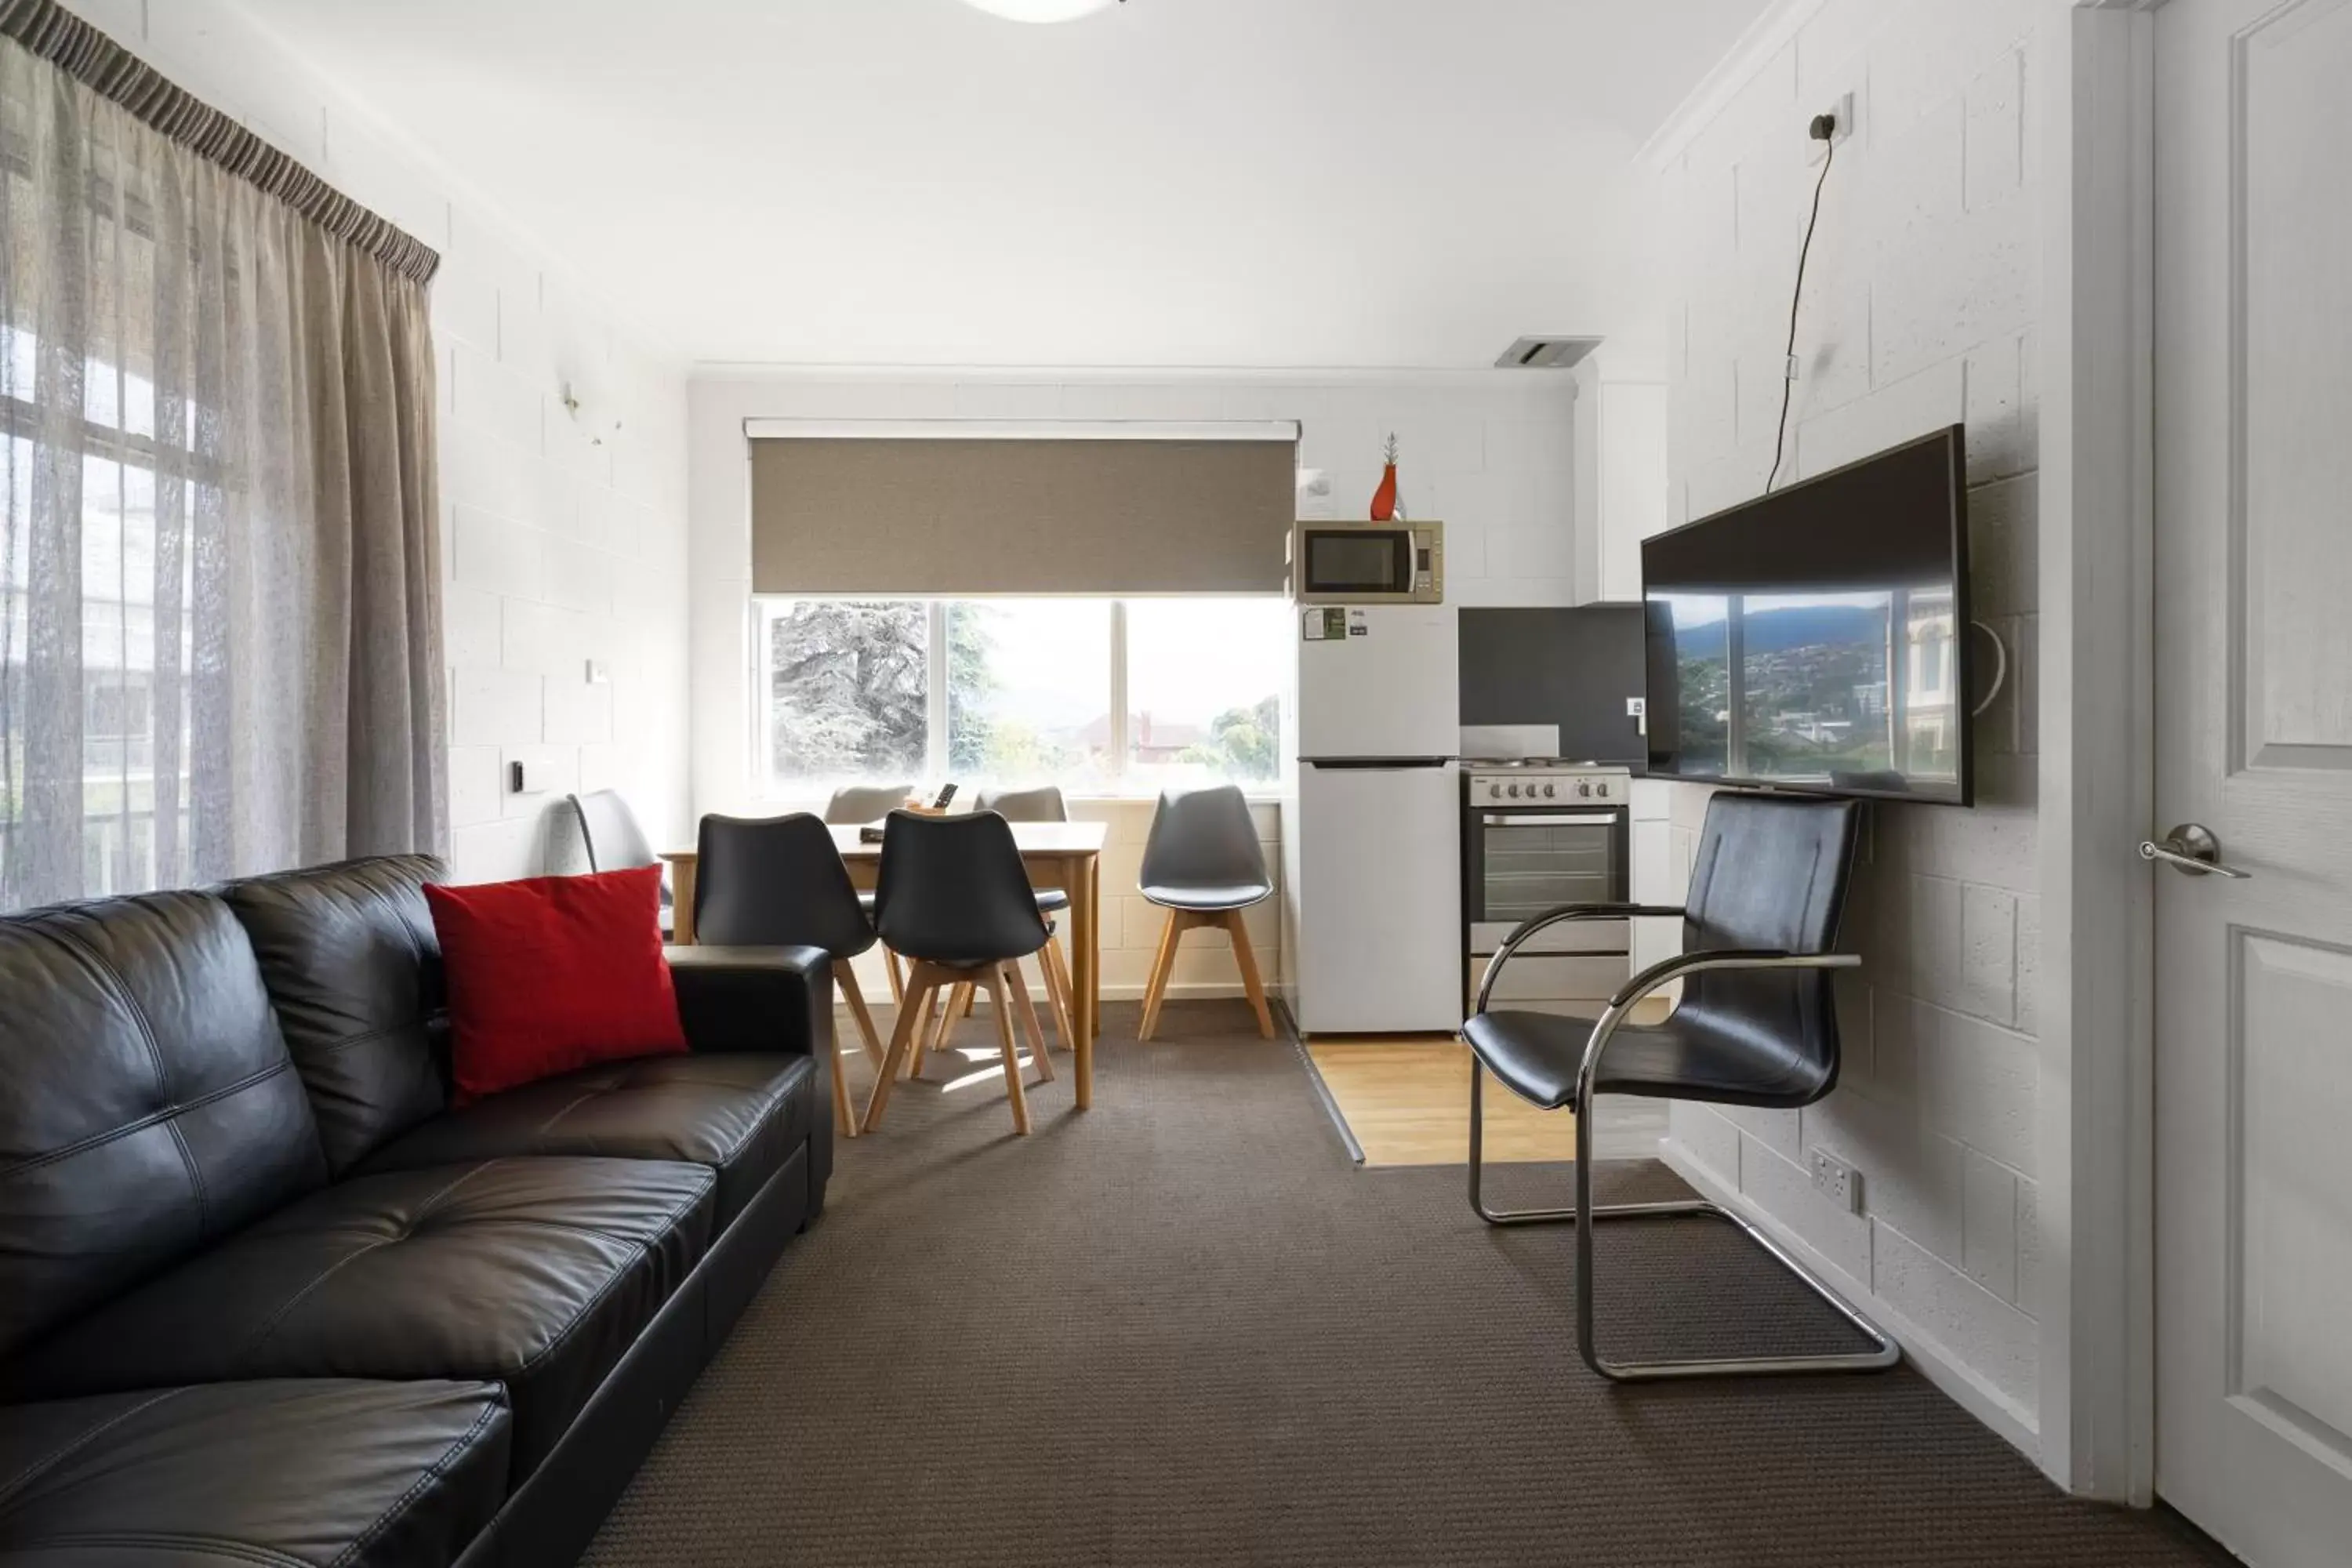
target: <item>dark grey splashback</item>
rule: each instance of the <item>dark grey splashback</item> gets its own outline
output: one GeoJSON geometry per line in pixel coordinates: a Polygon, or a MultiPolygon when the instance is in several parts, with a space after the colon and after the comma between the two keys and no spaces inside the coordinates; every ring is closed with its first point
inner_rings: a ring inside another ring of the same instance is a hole
{"type": "Polygon", "coordinates": [[[1557,725],[1562,757],[1640,765],[1646,752],[1637,720],[1626,714],[1626,700],[1645,695],[1644,612],[1642,605],[1612,603],[1565,608],[1465,608],[1459,614],[1461,725],[1557,725]]]}

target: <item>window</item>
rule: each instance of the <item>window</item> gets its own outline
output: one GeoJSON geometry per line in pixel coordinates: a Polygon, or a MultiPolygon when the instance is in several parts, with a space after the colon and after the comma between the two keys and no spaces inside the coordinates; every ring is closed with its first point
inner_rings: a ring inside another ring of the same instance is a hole
{"type": "Polygon", "coordinates": [[[944,605],[948,641],[947,772],[956,778],[994,783],[1051,780],[1074,792],[1103,789],[1113,778],[1110,673],[1111,618],[1103,601],[1046,599],[951,602],[944,605]]]}
{"type": "Polygon", "coordinates": [[[805,600],[771,607],[762,641],[769,693],[766,754],[772,777],[814,780],[917,778],[928,770],[930,617],[921,603],[805,600]]]}
{"type": "Polygon", "coordinates": [[[1289,647],[1290,618],[1284,600],[1262,598],[1217,600],[1158,599],[1132,601],[1127,605],[1128,708],[1127,775],[1130,784],[1149,790],[1183,782],[1227,780],[1246,784],[1271,783],[1280,773],[1282,676],[1289,647]]]}
{"type": "Polygon", "coordinates": [[[761,600],[760,605],[760,752],[765,785],[775,794],[809,794],[846,782],[955,779],[968,786],[1055,782],[1072,793],[1147,793],[1177,782],[1267,784],[1280,773],[1281,696],[1288,648],[1286,605],[1277,598],[1173,598],[1125,601],[1087,598],[996,598],[964,600],[761,600]]]}

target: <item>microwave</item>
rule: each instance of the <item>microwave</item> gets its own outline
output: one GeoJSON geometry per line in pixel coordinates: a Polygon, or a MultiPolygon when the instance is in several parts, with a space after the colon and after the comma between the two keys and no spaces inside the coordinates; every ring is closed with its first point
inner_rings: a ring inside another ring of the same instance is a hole
{"type": "Polygon", "coordinates": [[[1442,604],[1444,600],[1444,525],[1439,522],[1352,522],[1305,521],[1295,523],[1290,544],[1291,587],[1295,602],[1305,605],[1442,604]]]}

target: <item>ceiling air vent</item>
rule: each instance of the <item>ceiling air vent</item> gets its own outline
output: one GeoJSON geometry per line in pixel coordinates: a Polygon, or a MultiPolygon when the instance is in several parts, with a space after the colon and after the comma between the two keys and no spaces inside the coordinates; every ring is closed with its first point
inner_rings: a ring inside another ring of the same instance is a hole
{"type": "Polygon", "coordinates": [[[1529,336],[1517,339],[1495,363],[1499,368],[1563,370],[1576,365],[1604,341],[1598,337],[1558,336],[1529,336]]]}

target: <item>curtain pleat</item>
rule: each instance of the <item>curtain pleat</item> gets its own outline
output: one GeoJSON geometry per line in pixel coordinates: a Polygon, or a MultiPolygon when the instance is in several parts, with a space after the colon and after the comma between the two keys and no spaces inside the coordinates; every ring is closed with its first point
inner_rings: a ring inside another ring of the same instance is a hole
{"type": "Polygon", "coordinates": [[[386,258],[162,132],[50,61],[0,40],[0,409],[6,420],[6,520],[0,526],[0,908],[213,879],[361,854],[442,848],[446,838],[434,374],[425,283],[406,252],[386,258]]]}

